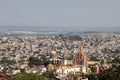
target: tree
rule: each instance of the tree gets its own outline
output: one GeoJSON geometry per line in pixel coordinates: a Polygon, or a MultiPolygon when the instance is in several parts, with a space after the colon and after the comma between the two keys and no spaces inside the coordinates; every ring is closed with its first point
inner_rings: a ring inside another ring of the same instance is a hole
{"type": "Polygon", "coordinates": [[[120,69],[120,66],[116,67],[118,68],[112,69],[112,68],[105,70],[98,74],[97,75],[99,79],[100,80],[120,80],[120,71],[119,73],[120,69]]]}
{"type": "Polygon", "coordinates": [[[29,66],[32,67],[34,65],[41,65],[42,63],[42,61],[41,60],[34,57],[30,57],[29,60],[29,66]]]}
{"type": "Polygon", "coordinates": [[[48,71],[45,73],[48,78],[52,78],[56,75],[54,75],[54,71],[48,71]]]}
{"type": "Polygon", "coordinates": [[[8,60],[4,58],[0,61],[1,64],[15,64],[17,62],[14,60],[8,60]]]}
{"type": "Polygon", "coordinates": [[[111,61],[114,63],[120,63],[120,61],[119,57],[115,58],[113,58],[115,59],[111,61]]]}
{"type": "Polygon", "coordinates": [[[13,77],[8,78],[8,80],[45,80],[45,77],[37,74],[29,73],[30,74],[26,73],[22,73],[15,76],[11,76],[13,77]]]}
{"type": "Polygon", "coordinates": [[[95,57],[91,57],[90,60],[93,61],[100,61],[95,57]]]}

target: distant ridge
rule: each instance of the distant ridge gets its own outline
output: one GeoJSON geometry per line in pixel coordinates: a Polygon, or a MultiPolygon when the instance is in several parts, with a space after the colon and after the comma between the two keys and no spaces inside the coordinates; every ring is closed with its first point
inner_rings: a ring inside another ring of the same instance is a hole
{"type": "Polygon", "coordinates": [[[32,31],[36,32],[47,31],[49,32],[50,31],[65,32],[93,32],[91,31],[96,32],[120,32],[120,26],[112,27],[92,27],[86,26],[88,27],[84,26],[86,27],[72,26],[0,26],[0,31],[32,31]]]}

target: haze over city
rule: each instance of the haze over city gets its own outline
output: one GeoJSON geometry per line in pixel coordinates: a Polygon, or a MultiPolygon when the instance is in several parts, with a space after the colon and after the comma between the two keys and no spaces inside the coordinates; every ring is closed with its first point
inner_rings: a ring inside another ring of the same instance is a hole
{"type": "Polygon", "coordinates": [[[52,0],[34,0],[36,1],[30,0],[18,0],[20,1],[12,0],[4,0],[0,1],[0,30],[21,30],[46,31],[60,31],[64,30],[67,31],[108,31],[119,32],[120,24],[119,22],[120,18],[119,13],[120,15],[120,4],[119,6],[120,1],[118,0],[112,1],[114,0],[98,0],[100,1],[92,0],[93,1],[87,0],[74,0],[76,1],[70,0],[58,0],[60,1],[52,0]]]}

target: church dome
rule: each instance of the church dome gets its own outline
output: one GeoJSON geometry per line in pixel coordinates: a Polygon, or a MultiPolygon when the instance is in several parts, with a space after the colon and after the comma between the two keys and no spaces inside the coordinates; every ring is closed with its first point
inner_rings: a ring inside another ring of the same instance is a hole
{"type": "Polygon", "coordinates": [[[48,64],[47,69],[49,70],[53,70],[54,68],[54,66],[52,64],[48,64]]]}
{"type": "Polygon", "coordinates": [[[51,55],[53,56],[57,55],[56,52],[57,51],[51,51],[51,55]]]}

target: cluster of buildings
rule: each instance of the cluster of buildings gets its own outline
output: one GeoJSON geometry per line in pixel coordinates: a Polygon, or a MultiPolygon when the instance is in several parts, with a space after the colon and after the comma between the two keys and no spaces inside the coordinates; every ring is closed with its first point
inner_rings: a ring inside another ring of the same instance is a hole
{"type": "Polygon", "coordinates": [[[99,73],[100,69],[101,71],[100,66],[101,68],[104,67],[108,68],[111,67],[107,65],[108,61],[110,64],[114,58],[120,57],[120,34],[118,33],[89,33],[73,34],[69,33],[71,34],[66,34],[50,36],[5,36],[0,37],[0,72],[2,72],[6,71],[7,73],[15,75],[16,74],[21,73],[21,71],[25,71],[29,73],[43,73],[47,71],[54,70],[57,78],[67,78],[69,74],[70,75],[79,76],[84,74],[87,75],[92,72],[99,73]],[[52,62],[54,63],[49,64],[46,66],[45,66],[42,64],[38,66],[35,66],[31,68],[28,66],[30,57],[33,57],[39,59],[44,62],[44,60],[52,62]],[[99,64],[103,62],[103,65],[99,64]]]}

